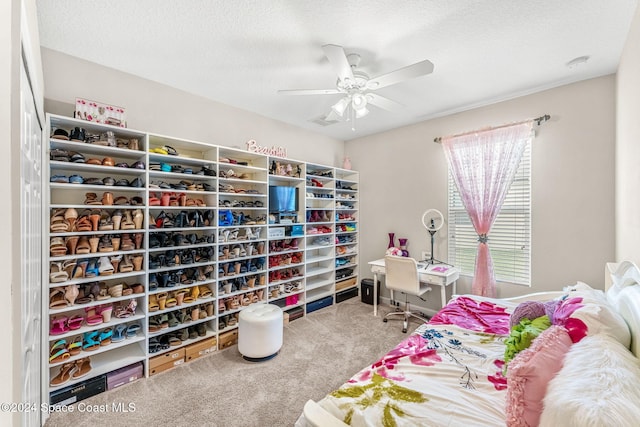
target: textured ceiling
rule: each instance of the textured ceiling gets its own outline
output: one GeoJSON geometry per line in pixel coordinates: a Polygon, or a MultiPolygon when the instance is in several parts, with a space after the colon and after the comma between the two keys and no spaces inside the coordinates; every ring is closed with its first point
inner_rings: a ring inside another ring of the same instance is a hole
{"type": "Polygon", "coordinates": [[[43,46],[168,85],[221,102],[341,139],[346,140],[552,87],[615,72],[638,0],[415,0],[321,1],[291,0],[54,0],[37,0],[41,42],[43,46]],[[427,59],[435,65],[434,73],[381,89],[377,93],[405,105],[400,111],[390,112],[371,107],[371,114],[357,121],[355,132],[349,123],[337,123],[324,127],[309,121],[326,114],[341,95],[285,96],[277,94],[278,89],[335,89],[336,75],[322,52],[323,44],[342,45],[347,53],[355,52],[362,56],[360,68],[373,77],[427,59]],[[591,59],[579,67],[567,67],[568,60],[587,54],[591,59]]]}

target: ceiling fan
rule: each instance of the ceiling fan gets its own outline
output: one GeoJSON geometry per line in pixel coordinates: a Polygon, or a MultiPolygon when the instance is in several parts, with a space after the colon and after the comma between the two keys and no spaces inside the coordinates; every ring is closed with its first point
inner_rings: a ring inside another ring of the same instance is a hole
{"type": "Polygon", "coordinates": [[[279,90],[278,94],[291,95],[321,95],[344,94],[342,98],[332,106],[330,111],[325,120],[330,121],[344,119],[352,121],[352,129],[355,130],[355,119],[365,117],[369,112],[367,106],[372,105],[385,110],[393,111],[404,106],[392,100],[374,93],[372,91],[425,75],[432,73],[435,66],[428,59],[370,79],[365,72],[357,69],[361,59],[360,55],[353,53],[347,55],[341,46],[330,44],[322,46],[325,55],[338,76],[335,89],[315,89],[279,90]]]}

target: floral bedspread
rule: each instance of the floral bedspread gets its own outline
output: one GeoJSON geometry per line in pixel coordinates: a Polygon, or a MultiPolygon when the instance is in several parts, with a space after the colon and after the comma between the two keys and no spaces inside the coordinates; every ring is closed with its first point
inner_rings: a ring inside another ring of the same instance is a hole
{"type": "Polygon", "coordinates": [[[505,414],[506,379],[502,376],[504,341],[509,332],[509,313],[503,307],[487,302],[478,302],[466,297],[460,297],[451,302],[428,323],[421,326],[410,336],[379,360],[356,374],[343,386],[326,396],[319,404],[338,418],[353,426],[494,426],[505,425],[505,414]]]}

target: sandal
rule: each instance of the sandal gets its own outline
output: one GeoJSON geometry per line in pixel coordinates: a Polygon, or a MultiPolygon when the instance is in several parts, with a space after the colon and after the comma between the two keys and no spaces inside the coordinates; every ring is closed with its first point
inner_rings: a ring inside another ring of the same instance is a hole
{"type": "Polygon", "coordinates": [[[86,321],[87,325],[91,326],[95,326],[103,323],[103,316],[97,314],[97,307],[89,307],[84,310],[87,314],[86,321]]]}
{"type": "Polygon", "coordinates": [[[61,262],[50,262],[50,283],[59,283],[68,280],[68,274],[63,268],[61,262]]]}
{"type": "Polygon", "coordinates": [[[54,288],[50,291],[49,300],[49,305],[50,309],[54,309],[58,308],[67,307],[68,305],[67,301],[65,298],[65,291],[61,288],[54,288]]]}
{"type": "Polygon", "coordinates": [[[98,340],[100,342],[100,346],[105,346],[111,344],[111,338],[113,334],[113,332],[112,328],[108,328],[102,331],[101,331],[99,335],[98,340]]]}
{"type": "Polygon", "coordinates": [[[133,338],[137,336],[137,333],[141,328],[140,324],[136,323],[129,325],[127,329],[126,330],[126,337],[129,338],[133,338]]]}
{"type": "Polygon", "coordinates": [[[83,334],[83,347],[82,347],[84,351],[92,351],[97,350],[100,346],[100,341],[95,338],[99,338],[99,331],[90,331],[92,332],[87,332],[83,334]]]}
{"type": "Polygon", "coordinates": [[[132,301],[131,299],[126,307],[121,305],[117,307],[115,313],[115,317],[120,318],[126,318],[131,316],[134,315],[137,307],[137,301],[133,298],[132,301]]]}
{"type": "Polygon", "coordinates": [[[85,318],[79,315],[75,315],[68,319],[67,324],[69,330],[76,330],[81,328],[85,318]]]}
{"type": "Polygon", "coordinates": [[[62,385],[68,382],[71,378],[71,372],[75,367],[75,363],[69,363],[62,365],[59,372],[56,376],[52,378],[50,382],[50,386],[55,387],[62,385]]]}
{"type": "Polygon", "coordinates": [[[62,361],[70,357],[69,351],[67,348],[67,341],[64,339],[60,339],[51,347],[50,352],[49,363],[57,363],[62,361]]]}
{"type": "Polygon", "coordinates": [[[112,275],[114,272],[114,268],[110,260],[105,256],[104,256],[99,259],[99,275],[101,276],[112,275]]]}
{"type": "Polygon", "coordinates": [[[63,238],[61,237],[53,237],[50,241],[50,252],[51,256],[63,256],[67,254],[67,247],[63,238]]]}
{"type": "Polygon", "coordinates": [[[71,376],[75,379],[81,378],[86,375],[90,372],[92,368],[90,364],[90,360],[88,357],[80,359],[75,362],[75,368],[71,376]]]}
{"type": "Polygon", "coordinates": [[[70,356],[75,356],[79,354],[82,350],[83,340],[82,336],[76,336],[73,341],[69,344],[68,348],[70,356]]]}
{"type": "Polygon", "coordinates": [[[199,298],[208,298],[212,296],[213,294],[209,287],[204,285],[200,285],[202,286],[199,286],[199,294],[200,292],[199,298]]]}

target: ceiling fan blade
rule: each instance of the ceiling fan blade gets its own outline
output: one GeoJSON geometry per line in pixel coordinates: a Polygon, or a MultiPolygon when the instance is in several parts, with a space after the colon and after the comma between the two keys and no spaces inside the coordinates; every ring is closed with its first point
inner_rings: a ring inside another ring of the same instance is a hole
{"type": "Polygon", "coordinates": [[[353,82],[354,78],[353,73],[345,53],[343,47],[336,45],[329,44],[322,46],[323,50],[331,65],[341,81],[348,79],[353,82]]]}
{"type": "Polygon", "coordinates": [[[334,94],[343,93],[335,89],[300,89],[298,90],[278,90],[278,94],[289,95],[317,95],[330,94],[334,94]]]}
{"type": "Polygon", "coordinates": [[[342,119],[342,117],[341,117],[332,110],[327,114],[327,115],[325,118],[326,121],[341,121],[342,119]]]}
{"type": "Polygon", "coordinates": [[[395,84],[407,80],[429,74],[433,72],[434,66],[428,59],[414,64],[371,79],[367,82],[367,88],[372,89],[377,89],[395,84]]]}
{"type": "Polygon", "coordinates": [[[367,93],[366,96],[368,103],[385,110],[392,111],[397,110],[404,107],[403,105],[387,98],[376,94],[371,93],[367,93]]]}

